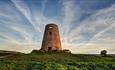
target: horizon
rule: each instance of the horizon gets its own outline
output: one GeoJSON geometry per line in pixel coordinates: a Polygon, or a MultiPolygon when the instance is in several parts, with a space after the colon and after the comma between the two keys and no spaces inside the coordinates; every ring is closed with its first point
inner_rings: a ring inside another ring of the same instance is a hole
{"type": "Polygon", "coordinates": [[[52,23],[54,23],[58,25],[61,40],[62,48],[63,49],[69,49],[72,53],[83,54],[99,54],[101,50],[107,50],[107,53],[110,54],[115,54],[115,0],[94,0],[46,0],[0,0],[0,50],[16,51],[21,52],[28,53],[32,51],[34,49],[38,49],[38,51],[41,47],[44,33],[45,27],[45,25],[52,23]]]}

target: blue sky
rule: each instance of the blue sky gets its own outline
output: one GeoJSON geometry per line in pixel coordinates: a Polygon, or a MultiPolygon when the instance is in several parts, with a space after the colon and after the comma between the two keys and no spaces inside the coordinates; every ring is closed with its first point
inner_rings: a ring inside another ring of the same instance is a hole
{"type": "Polygon", "coordinates": [[[33,49],[40,49],[42,42],[43,35],[45,26],[46,24],[53,23],[57,24],[59,26],[61,39],[63,49],[69,49],[74,53],[90,53],[88,54],[94,53],[98,53],[102,50],[106,50],[109,52],[107,53],[115,54],[115,0],[0,0],[0,50],[8,50],[12,51],[29,52],[33,49]]]}

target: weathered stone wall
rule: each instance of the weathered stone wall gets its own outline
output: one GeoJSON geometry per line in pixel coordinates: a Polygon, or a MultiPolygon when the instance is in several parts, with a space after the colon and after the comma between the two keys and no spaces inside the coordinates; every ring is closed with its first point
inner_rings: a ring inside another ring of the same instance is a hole
{"type": "Polygon", "coordinates": [[[46,51],[60,50],[62,50],[60,38],[58,26],[55,24],[47,24],[45,28],[44,37],[43,38],[41,50],[46,51]]]}

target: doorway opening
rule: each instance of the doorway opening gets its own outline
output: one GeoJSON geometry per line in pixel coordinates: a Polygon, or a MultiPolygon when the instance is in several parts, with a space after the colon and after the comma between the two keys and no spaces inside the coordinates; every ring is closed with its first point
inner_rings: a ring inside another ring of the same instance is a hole
{"type": "Polygon", "coordinates": [[[52,49],[52,47],[48,47],[48,51],[51,51],[52,49]]]}

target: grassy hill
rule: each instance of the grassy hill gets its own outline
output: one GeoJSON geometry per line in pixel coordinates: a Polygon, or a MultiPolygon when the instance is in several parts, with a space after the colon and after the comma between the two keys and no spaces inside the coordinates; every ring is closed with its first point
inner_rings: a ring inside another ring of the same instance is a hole
{"type": "Polygon", "coordinates": [[[36,53],[26,54],[21,53],[17,53],[12,55],[10,54],[11,56],[4,55],[7,57],[0,58],[0,70],[115,70],[115,55],[109,55],[105,57],[100,56],[100,55],[79,54],[64,53],[62,52],[50,52],[44,53],[46,52],[42,53],[44,52],[40,52],[36,53]]]}

